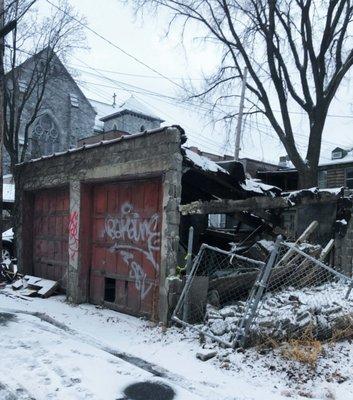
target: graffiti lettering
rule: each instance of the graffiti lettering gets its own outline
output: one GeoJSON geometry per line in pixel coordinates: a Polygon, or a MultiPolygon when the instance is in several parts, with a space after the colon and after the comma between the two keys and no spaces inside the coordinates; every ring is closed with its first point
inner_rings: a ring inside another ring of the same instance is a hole
{"type": "Polygon", "coordinates": [[[108,215],[105,220],[105,232],[111,239],[116,241],[111,250],[116,251],[124,249],[136,250],[142,252],[151,263],[156,271],[159,271],[159,266],[154,257],[153,252],[159,250],[160,238],[160,232],[157,231],[159,214],[153,214],[149,219],[142,219],[139,214],[133,212],[133,205],[126,203],[121,206],[121,216],[112,216],[108,215]],[[127,241],[133,242],[133,245],[127,245],[121,244],[127,241]]]}
{"type": "Polygon", "coordinates": [[[147,283],[146,278],[147,280],[147,275],[141,266],[137,262],[133,260],[133,255],[125,251],[121,251],[122,256],[125,263],[129,266],[130,272],[129,274],[130,278],[134,279],[136,289],[140,292],[141,298],[143,300],[152,288],[153,283],[147,283]]]}
{"type": "Polygon", "coordinates": [[[69,256],[71,260],[75,260],[78,254],[78,213],[79,212],[75,211],[70,214],[69,221],[69,256]]]}
{"type": "Polygon", "coordinates": [[[105,220],[105,224],[104,233],[115,242],[110,251],[120,252],[124,261],[129,268],[129,274],[130,278],[134,279],[136,289],[141,293],[141,299],[144,299],[154,284],[148,281],[147,275],[143,268],[134,258],[132,251],[137,251],[143,254],[145,258],[153,267],[157,273],[160,269],[154,253],[159,250],[160,240],[160,233],[158,230],[158,222],[159,218],[158,214],[154,214],[149,218],[141,218],[140,214],[133,211],[133,206],[129,203],[124,203],[121,208],[121,214],[117,216],[108,215],[105,220]]]}

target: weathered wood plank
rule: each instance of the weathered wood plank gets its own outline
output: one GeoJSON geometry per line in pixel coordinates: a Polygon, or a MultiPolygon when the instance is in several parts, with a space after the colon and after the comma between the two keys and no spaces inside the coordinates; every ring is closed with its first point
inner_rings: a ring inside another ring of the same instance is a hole
{"type": "Polygon", "coordinates": [[[222,213],[229,214],[244,211],[251,211],[277,209],[282,209],[299,205],[320,204],[338,201],[339,196],[329,193],[320,193],[320,197],[297,199],[296,203],[289,202],[287,198],[283,197],[277,197],[273,198],[269,197],[252,197],[247,199],[235,200],[228,199],[205,201],[206,202],[198,201],[184,205],[180,205],[179,209],[182,215],[201,214],[217,214],[222,213]]]}
{"type": "Polygon", "coordinates": [[[285,198],[279,197],[275,198],[265,197],[254,197],[242,200],[231,200],[227,199],[223,200],[214,200],[206,202],[197,201],[186,205],[182,205],[179,207],[180,211],[183,215],[198,214],[207,214],[230,213],[241,211],[253,211],[259,209],[266,209],[285,208],[289,206],[288,202],[285,198]]]}

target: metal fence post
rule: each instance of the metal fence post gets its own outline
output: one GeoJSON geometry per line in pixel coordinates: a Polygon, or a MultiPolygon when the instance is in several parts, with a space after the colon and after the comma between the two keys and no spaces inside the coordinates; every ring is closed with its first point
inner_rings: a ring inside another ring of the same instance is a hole
{"type": "Polygon", "coordinates": [[[177,321],[178,323],[179,318],[175,318],[180,310],[183,304],[185,297],[187,296],[192,282],[193,276],[199,265],[201,261],[203,253],[205,249],[204,244],[202,244],[197,255],[194,259],[191,270],[189,275],[187,276],[185,285],[181,295],[179,299],[172,315],[172,319],[177,321]]]}
{"type": "Polygon", "coordinates": [[[266,264],[260,272],[257,280],[248,298],[244,313],[236,333],[235,338],[233,343],[234,347],[238,345],[244,346],[251,324],[255,318],[258,306],[260,301],[267,286],[268,282],[272,269],[275,264],[279,249],[281,241],[282,241],[282,236],[278,235],[274,247],[266,264]]]}
{"type": "MultiPolygon", "coordinates": [[[[193,239],[194,235],[194,229],[191,225],[189,229],[188,243],[188,247],[186,259],[186,277],[187,279],[191,272],[192,262],[193,239]]],[[[186,294],[183,307],[183,321],[187,322],[188,320],[189,308],[189,290],[186,294]]]]}

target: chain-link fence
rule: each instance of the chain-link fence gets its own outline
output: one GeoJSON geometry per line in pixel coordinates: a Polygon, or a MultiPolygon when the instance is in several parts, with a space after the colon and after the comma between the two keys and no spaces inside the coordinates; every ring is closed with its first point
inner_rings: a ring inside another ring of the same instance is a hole
{"type": "Polygon", "coordinates": [[[278,238],[265,262],[253,259],[205,245],[203,245],[194,261],[192,269],[173,315],[174,320],[184,325],[190,326],[204,336],[208,336],[228,347],[258,344],[268,340],[279,342],[295,338],[315,338],[321,340],[340,338],[350,336],[353,332],[353,293],[350,299],[350,291],[353,286],[353,280],[344,275],[336,268],[331,268],[323,262],[327,254],[321,247],[307,244],[298,245],[285,242],[278,238]]]}

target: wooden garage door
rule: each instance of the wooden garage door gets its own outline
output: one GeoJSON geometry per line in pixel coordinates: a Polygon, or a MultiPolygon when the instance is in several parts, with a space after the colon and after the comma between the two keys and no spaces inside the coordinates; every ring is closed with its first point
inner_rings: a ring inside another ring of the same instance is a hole
{"type": "Polygon", "coordinates": [[[34,201],[33,230],[33,253],[34,275],[45,278],[59,281],[62,288],[66,288],[67,281],[68,251],[68,236],[69,214],[69,192],[65,189],[49,190],[41,191],[35,194],[34,201]]]}
{"type": "Polygon", "coordinates": [[[148,179],[98,185],[94,187],[93,192],[92,255],[90,281],[90,297],[92,302],[96,304],[104,304],[109,307],[135,315],[143,315],[155,319],[157,303],[159,280],[161,213],[161,185],[159,179],[148,179]]]}

